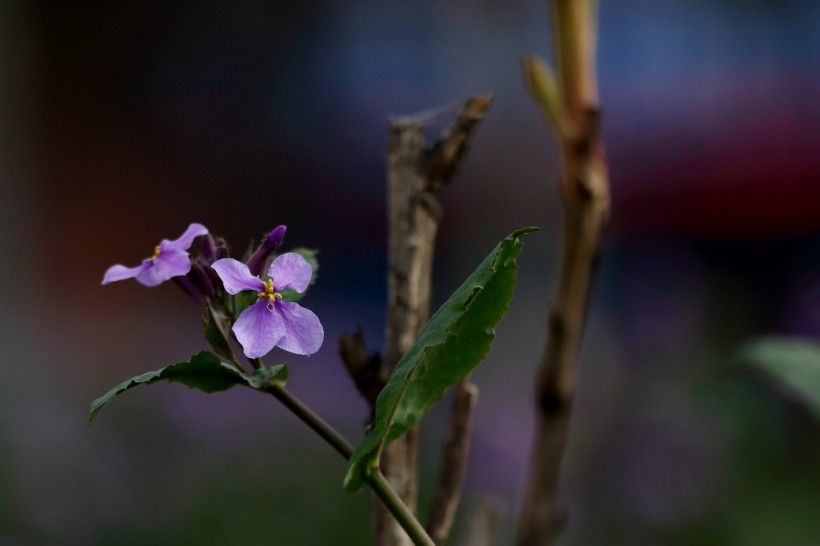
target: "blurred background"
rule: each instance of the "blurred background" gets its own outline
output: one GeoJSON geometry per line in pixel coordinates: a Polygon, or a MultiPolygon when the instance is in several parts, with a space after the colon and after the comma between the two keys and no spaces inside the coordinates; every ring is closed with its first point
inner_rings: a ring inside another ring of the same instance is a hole
{"type": "MultiPolygon", "coordinates": [[[[288,224],[286,245],[320,248],[320,280],[303,303],[323,319],[327,339],[320,353],[305,359],[276,350],[267,359],[291,364],[290,388],[355,442],[368,414],[336,355],[337,335],[361,325],[372,348],[383,346],[386,232],[384,162],[387,117],[458,103],[471,94],[494,91],[496,99],[457,181],[442,193],[444,208],[435,272],[435,302],[440,304],[501,238],[522,225],[543,227],[526,238],[518,290],[488,359],[473,375],[481,393],[459,527],[480,495],[491,495],[502,509],[502,543],[510,543],[528,459],[533,419],[532,380],[544,343],[545,317],[556,279],[560,219],[556,144],[524,90],[518,61],[524,53],[550,54],[546,2],[348,0],[293,3],[273,0],[66,2],[4,0],[0,5],[0,216],[3,376],[0,386],[0,545],[256,544],[370,544],[369,495],[343,493],[344,462],[271,398],[242,391],[209,395],[165,383],[127,393],[86,427],[90,401],[128,377],[184,359],[203,348],[198,309],[171,283],[150,290],[132,281],[100,287],[103,272],[113,263],[138,264],[162,238],[175,238],[194,220],[229,239],[236,255],[276,225],[288,224]]],[[[820,338],[820,3],[810,0],[621,0],[601,2],[599,57],[601,93],[613,195],[613,218],[588,320],[577,400],[560,501],[570,517],[561,545],[811,545],[820,543],[820,434],[809,413],[786,393],[731,361],[744,341],[768,333],[820,338]]],[[[422,506],[429,506],[449,403],[445,399],[425,425],[422,506]]]]}

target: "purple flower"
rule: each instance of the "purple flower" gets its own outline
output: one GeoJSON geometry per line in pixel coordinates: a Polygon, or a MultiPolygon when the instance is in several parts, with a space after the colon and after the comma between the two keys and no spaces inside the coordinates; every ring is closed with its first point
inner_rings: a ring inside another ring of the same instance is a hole
{"type": "Polygon", "coordinates": [[[133,278],[145,286],[153,287],[171,278],[187,274],[191,268],[191,262],[187,251],[196,237],[207,234],[208,230],[202,224],[192,223],[178,239],[171,241],[164,239],[155,248],[154,254],[149,258],[143,260],[141,265],[129,268],[119,264],[110,267],[105,273],[102,284],[133,278]]]}
{"type": "Polygon", "coordinates": [[[324,332],[317,315],[295,303],[283,301],[279,290],[290,289],[300,294],[308,287],[313,269],[303,257],[295,253],[287,253],[276,257],[268,271],[269,279],[265,282],[251,273],[247,265],[230,258],[221,259],[212,264],[228,293],[234,295],[242,291],[251,290],[257,293],[258,300],[242,312],[233,326],[233,331],[248,358],[257,358],[266,354],[276,346],[296,354],[310,355],[318,350],[323,342],[324,332]]]}

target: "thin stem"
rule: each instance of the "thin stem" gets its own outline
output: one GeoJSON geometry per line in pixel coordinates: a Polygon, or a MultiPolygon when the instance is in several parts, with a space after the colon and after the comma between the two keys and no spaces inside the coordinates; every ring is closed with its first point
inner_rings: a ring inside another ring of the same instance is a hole
{"type": "Polygon", "coordinates": [[[372,473],[368,476],[367,481],[370,486],[383,502],[385,506],[393,515],[405,531],[416,546],[435,546],[434,542],[401,499],[390,486],[380,469],[375,468],[372,473]]]}
{"type": "Polygon", "coordinates": [[[276,398],[301,420],[306,424],[346,459],[350,458],[353,452],[353,447],[337,431],[294,396],[283,388],[274,384],[265,386],[264,391],[272,395],[276,398]]]}
{"type": "MultiPolygon", "coordinates": [[[[297,398],[280,386],[273,384],[268,384],[262,389],[276,398],[295,415],[306,424],[340,454],[344,459],[348,460],[354,451],[352,445],[346,441],[342,435],[297,398]]],[[[416,546],[435,546],[435,544],[409,509],[390,486],[377,467],[367,479],[369,485],[402,527],[416,546]]],[[[254,367],[262,366],[261,359],[250,359],[254,367]]]]}

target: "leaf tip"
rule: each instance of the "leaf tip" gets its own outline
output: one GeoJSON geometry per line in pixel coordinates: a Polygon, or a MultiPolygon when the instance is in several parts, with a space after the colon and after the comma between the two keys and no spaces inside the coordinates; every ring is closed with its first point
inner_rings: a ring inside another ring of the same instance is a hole
{"type": "Polygon", "coordinates": [[[517,230],[511,234],[510,238],[518,238],[526,234],[533,232],[540,231],[541,228],[536,226],[526,226],[528,227],[523,227],[517,230]]]}

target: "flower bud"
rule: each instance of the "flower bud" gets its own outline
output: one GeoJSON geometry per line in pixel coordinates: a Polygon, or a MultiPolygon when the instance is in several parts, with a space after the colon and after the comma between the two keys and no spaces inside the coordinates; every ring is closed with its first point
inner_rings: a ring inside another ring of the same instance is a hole
{"type": "Polygon", "coordinates": [[[261,275],[264,271],[266,263],[271,256],[282,244],[285,233],[287,229],[285,225],[280,225],[271,232],[267,234],[260,245],[248,261],[247,265],[252,275],[261,275]]]}
{"type": "Polygon", "coordinates": [[[197,305],[203,307],[205,304],[205,300],[200,291],[195,287],[190,278],[186,275],[182,276],[177,276],[172,278],[172,281],[184,291],[188,296],[192,298],[197,305]]]}
{"type": "Polygon", "coordinates": [[[200,259],[195,259],[192,263],[192,268],[189,276],[194,286],[198,289],[200,293],[206,297],[210,297],[215,294],[215,290],[213,280],[211,277],[211,269],[208,265],[203,263],[200,259]]]}
{"type": "Polygon", "coordinates": [[[207,234],[203,239],[201,252],[206,264],[210,264],[219,259],[225,258],[229,256],[229,250],[226,241],[220,237],[214,237],[210,234],[207,234]]]}

